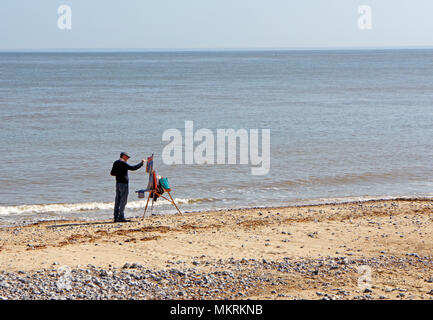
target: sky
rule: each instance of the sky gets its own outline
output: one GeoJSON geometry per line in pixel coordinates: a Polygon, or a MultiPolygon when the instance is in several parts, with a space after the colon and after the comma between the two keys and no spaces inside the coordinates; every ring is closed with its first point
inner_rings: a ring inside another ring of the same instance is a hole
{"type": "Polygon", "coordinates": [[[2,0],[0,4],[0,50],[55,50],[78,49],[220,49],[300,48],[354,48],[377,47],[433,47],[433,0],[163,0],[2,0]],[[359,29],[358,22],[360,15],[357,9],[364,4],[371,8],[371,29],[359,29]],[[58,20],[63,15],[58,13],[58,8],[62,5],[68,5],[71,9],[71,29],[59,29],[58,20]]]}

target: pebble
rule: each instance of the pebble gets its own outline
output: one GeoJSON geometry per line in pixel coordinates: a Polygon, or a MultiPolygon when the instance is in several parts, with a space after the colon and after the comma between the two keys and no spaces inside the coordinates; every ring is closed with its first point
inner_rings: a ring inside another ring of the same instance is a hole
{"type": "MultiPolygon", "coordinates": [[[[47,270],[7,272],[0,270],[0,296],[6,299],[84,299],[88,300],[103,299],[115,300],[120,299],[232,299],[236,297],[247,298],[255,292],[256,288],[266,286],[278,286],[280,293],[273,289],[271,293],[283,298],[282,287],[289,284],[283,277],[288,274],[306,276],[321,274],[325,277],[338,277],[343,274],[353,274],[359,265],[368,265],[373,268],[384,268],[395,265],[402,267],[419,262],[422,266],[431,265],[431,257],[408,256],[402,257],[388,256],[349,260],[345,257],[301,258],[288,256],[281,261],[275,261],[268,259],[250,259],[246,257],[239,260],[234,258],[226,259],[193,260],[193,265],[212,265],[204,271],[187,264],[171,264],[171,268],[159,270],[149,269],[137,262],[125,262],[122,268],[110,267],[108,269],[89,264],[85,267],[70,268],[70,275],[63,279],[66,283],[65,289],[59,288],[58,283],[63,273],[54,268],[47,270]]],[[[349,292],[340,287],[334,288],[329,284],[323,283],[323,289],[336,291],[335,295],[318,291],[316,295],[326,300],[352,299],[349,292]]],[[[413,294],[402,288],[384,288],[386,292],[398,291],[398,296],[402,298],[413,294]]],[[[353,298],[362,300],[373,299],[369,293],[373,290],[367,289],[364,294],[353,298]]],[[[433,296],[433,289],[427,293],[433,296]]],[[[389,299],[382,295],[383,299],[389,299]]]]}

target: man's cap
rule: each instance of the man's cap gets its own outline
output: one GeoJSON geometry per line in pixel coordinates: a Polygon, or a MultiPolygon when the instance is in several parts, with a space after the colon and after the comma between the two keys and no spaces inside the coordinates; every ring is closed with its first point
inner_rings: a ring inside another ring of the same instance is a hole
{"type": "Polygon", "coordinates": [[[125,152],[121,152],[120,154],[120,158],[124,157],[122,156],[127,156],[129,158],[131,157],[125,152]]]}

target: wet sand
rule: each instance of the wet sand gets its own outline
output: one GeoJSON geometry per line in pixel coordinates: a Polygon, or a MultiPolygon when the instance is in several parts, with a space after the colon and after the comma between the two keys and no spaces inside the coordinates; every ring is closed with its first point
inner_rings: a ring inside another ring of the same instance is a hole
{"type": "Polygon", "coordinates": [[[318,205],[271,208],[240,209],[224,211],[203,212],[135,218],[129,223],[112,223],[108,221],[54,221],[0,229],[0,296],[6,299],[123,299],[127,298],[142,299],[416,299],[433,299],[433,201],[429,199],[398,199],[318,205]],[[70,288],[64,289],[58,286],[58,280],[65,267],[72,272],[70,288]],[[45,289],[40,292],[41,281],[45,283],[45,289]],[[90,274],[90,280],[82,280],[90,274]]]}

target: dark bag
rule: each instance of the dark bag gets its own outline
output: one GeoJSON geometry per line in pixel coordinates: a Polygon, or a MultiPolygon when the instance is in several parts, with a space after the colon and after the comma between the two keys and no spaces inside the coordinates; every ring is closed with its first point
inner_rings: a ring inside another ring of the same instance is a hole
{"type": "Polygon", "coordinates": [[[150,195],[152,199],[156,202],[159,197],[164,193],[164,190],[160,184],[159,182],[156,189],[156,192],[152,192],[151,190],[151,195],[150,195]]]}

